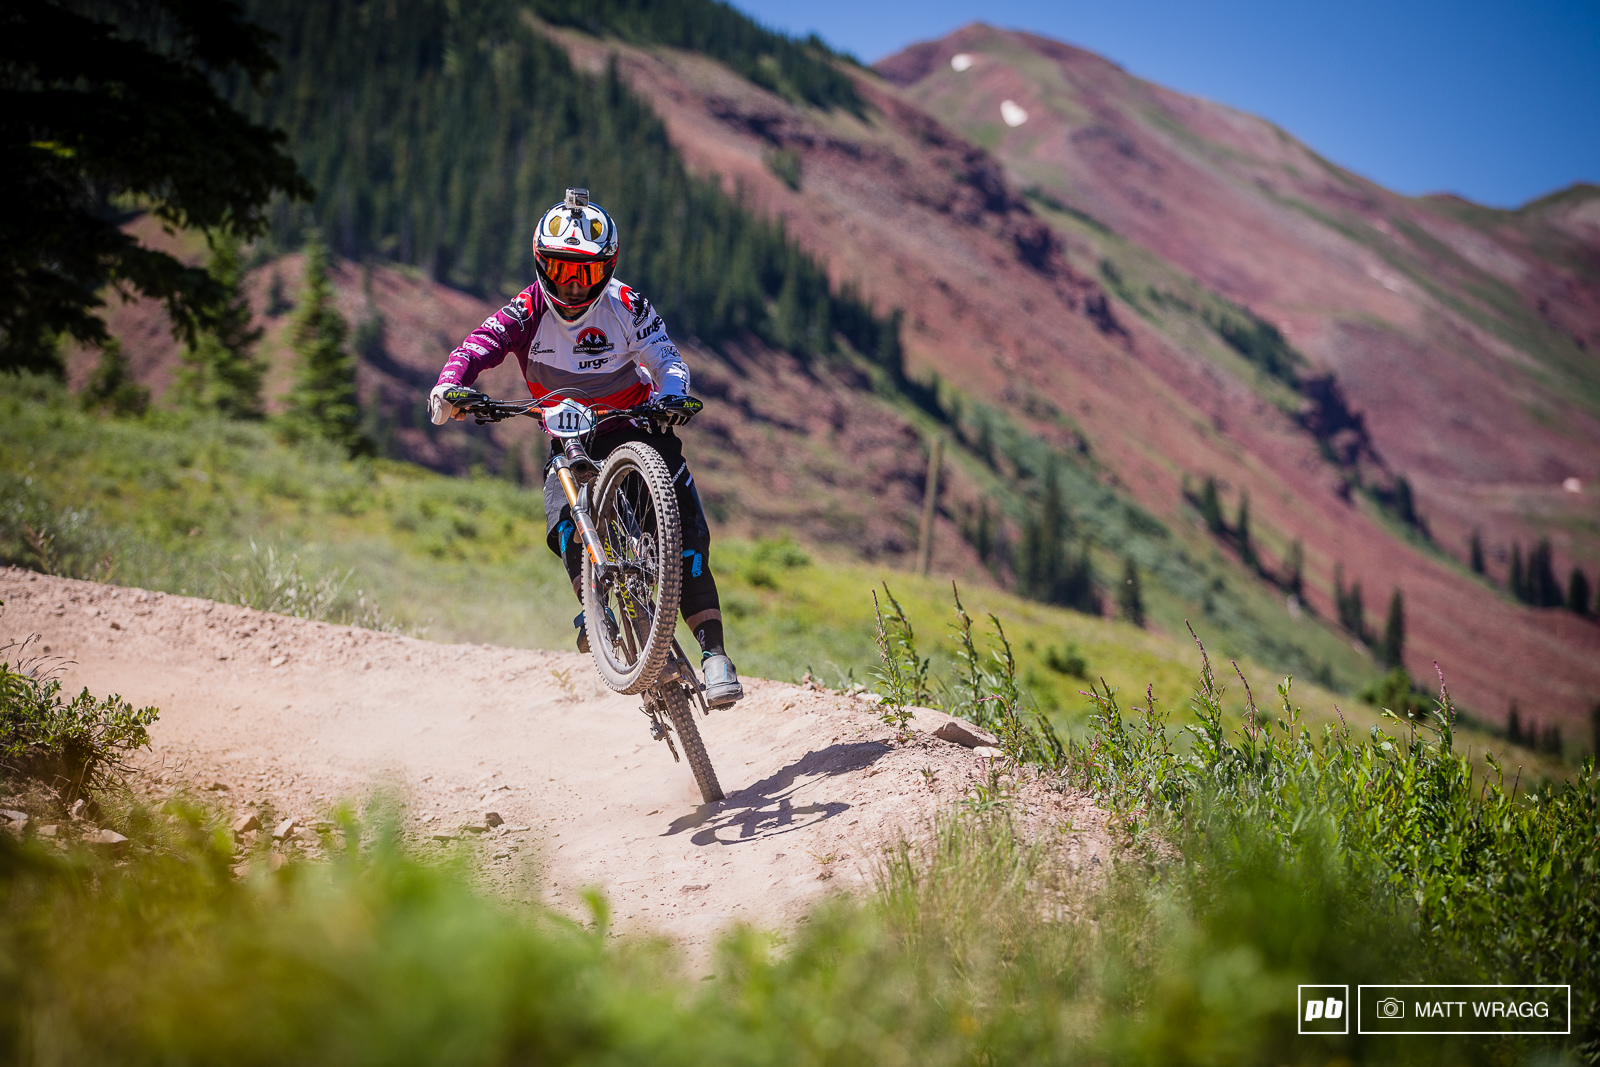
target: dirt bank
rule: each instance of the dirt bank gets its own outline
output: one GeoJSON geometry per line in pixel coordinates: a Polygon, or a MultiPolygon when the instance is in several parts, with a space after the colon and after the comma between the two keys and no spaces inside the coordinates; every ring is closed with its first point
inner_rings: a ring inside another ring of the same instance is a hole
{"type": "MultiPolygon", "coordinates": [[[[745,702],[699,722],[728,799],[702,806],[686,763],[674,764],[664,744],[651,741],[637,700],[606,691],[588,658],[573,653],[449,645],[275,615],[199,599],[0,570],[0,644],[40,634],[36,650],[67,658],[65,684],[160,707],[152,751],[140,764],[162,787],[212,788],[231,808],[313,820],[338,801],[394,788],[407,803],[407,833],[428,848],[473,850],[491,880],[511,894],[534,894],[577,911],[584,887],[603,887],[621,928],[652,928],[698,946],[733,920],[784,926],[829,891],[862,887],[871,881],[875,851],[901,831],[917,832],[986,773],[984,761],[967,749],[927,735],[943,718],[924,714],[916,739],[901,746],[864,699],[777,682],[747,679],[745,702]],[[505,824],[480,834],[460,829],[498,812],[505,824]]],[[[1078,830],[1065,847],[1073,861],[1092,864],[1107,851],[1101,815],[1086,798],[1039,791],[1029,801],[1041,816],[1054,808],[1078,830]]]]}

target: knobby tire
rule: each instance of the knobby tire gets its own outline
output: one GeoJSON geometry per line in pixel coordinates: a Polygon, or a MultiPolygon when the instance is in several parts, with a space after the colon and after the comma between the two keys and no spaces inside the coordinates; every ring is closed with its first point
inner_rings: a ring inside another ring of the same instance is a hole
{"type": "MultiPolygon", "coordinates": [[[[606,459],[591,499],[591,515],[611,561],[625,560],[654,572],[653,588],[645,588],[643,597],[628,594],[626,575],[615,574],[604,583],[598,581],[592,560],[585,554],[583,572],[583,602],[593,658],[604,683],[621,694],[637,694],[653,686],[669,657],[679,609],[681,586],[681,524],[669,469],[655,449],[642,442],[629,442],[616,447],[606,459]],[[650,547],[641,554],[629,533],[647,534],[650,547]],[[616,620],[617,631],[614,635],[608,619],[616,620]]],[[[632,572],[636,592],[639,586],[636,570],[632,572]]],[[[702,745],[700,758],[709,771],[702,745]]]]}
{"type": "Polygon", "coordinates": [[[684,758],[688,761],[704,803],[710,804],[724,799],[725,795],[720,785],[700,735],[687,694],[681,685],[670,679],[662,688],[666,712],[683,750],[684,758]]]}

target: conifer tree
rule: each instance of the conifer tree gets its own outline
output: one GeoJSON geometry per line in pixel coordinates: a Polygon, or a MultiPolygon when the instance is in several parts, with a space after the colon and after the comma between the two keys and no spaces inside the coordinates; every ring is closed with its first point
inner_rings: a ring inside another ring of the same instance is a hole
{"type": "Polygon", "coordinates": [[[102,345],[100,358],[86,383],[80,398],[86,410],[107,412],[119,416],[141,416],[148,408],[150,396],[149,390],[134,379],[126,357],[117,338],[111,335],[102,345]]]}
{"type": "Polygon", "coordinates": [[[1529,555],[1525,579],[1528,589],[1527,601],[1540,608],[1559,607],[1563,601],[1562,591],[1555,576],[1551,544],[1548,538],[1542,538],[1529,555]]]}
{"type": "Polygon", "coordinates": [[[305,275],[299,307],[292,326],[292,346],[298,358],[297,380],[291,395],[286,422],[293,434],[326,438],[355,455],[370,451],[359,429],[360,411],[355,379],[357,361],[345,344],[349,328],[334,304],[325,249],[316,234],[312,235],[305,252],[305,275]]]}
{"type": "Polygon", "coordinates": [[[1402,666],[1405,637],[1404,608],[1402,593],[1397,587],[1393,592],[1390,604],[1380,656],[1384,663],[1391,667],[1402,666]]]}
{"type": "Polygon", "coordinates": [[[1365,623],[1362,587],[1359,580],[1347,588],[1343,585],[1342,564],[1336,564],[1335,573],[1335,585],[1336,607],[1341,626],[1364,643],[1368,643],[1368,635],[1365,623]]]}
{"type": "Polygon", "coordinates": [[[1590,608],[1590,586],[1586,576],[1580,567],[1574,566],[1570,574],[1567,592],[1566,605],[1567,609],[1578,615],[1588,615],[1590,608]]]}
{"type": "Polygon", "coordinates": [[[1242,563],[1253,569],[1257,569],[1258,563],[1251,537],[1249,505],[1249,495],[1247,490],[1241,490],[1240,500],[1235,527],[1235,534],[1242,563]]]}
{"type": "Polygon", "coordinates": [[[1144,628],[1145,620],[1138,569],[1131,555],[1124,558],[1123,580],[1118,592],[1118,605],[1122,618],[1140,628],[1144,628]]]}
{"type": "Polygon", "coordinates": [[[1508,578],[1508,590],[1514,598],[1526,602],[1530,599],[1527,592],[1520,542],[1514,542],[1508,578]]]}
{"type": "Polygon", "coordinates": [[[1507,722],[1507,736],[1509,741],[1514,744],[1523,744],[1524,736],[1521,720],[1520,711],[1517,703],[1513,698],[1509,708],[1507,722]]]}
{"type": "Polygon", "coordinates": [[[212,238],[213,250],[209,271],[225,296],[221,301],[214,327],[201,333],[195,344],[186,348],[181,357],[184,365],[177,378],[183,404],[194,409],[213,411],[232,419],[259,419],[265,415],[261,391],[267,365],[251,351],[263,332],[252,326],[252,312],[243,291],[244,272],[238,239],[225,231],[212,238]]]}
{"type": "Polygon", "coordinates": [[[1469,545],[1470,565],[1473,572],[1481,575],[1485,573],[1485,561],[1481,537],[1481,533],[1478,529],[1474,529],[1471,536],[1469,545]]]}
{"type": "Polygon", "coordinates": [[[1208,475],[1203,486],[1200,499],[1199,510],[1209,532],[1215,536],[1223,536],[1227,531],[1222,511],[1215,477],[1208,475]]]}
{"type": "Polygon", "coordinates": [[[1301,540],[1297,538],[1291,545],[1285,564],[1284,588],[1296,597],[1303,599],[1304,591],[1304,552],[1301,540]]]}

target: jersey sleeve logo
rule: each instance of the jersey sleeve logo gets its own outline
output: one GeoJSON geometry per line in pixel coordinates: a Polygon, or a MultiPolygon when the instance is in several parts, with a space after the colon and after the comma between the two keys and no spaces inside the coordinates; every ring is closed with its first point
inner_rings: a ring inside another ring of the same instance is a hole
{"type": "Polygon", "coordinates": [[[527,324],[532,312],[530,295],[525,292],[520,294],[502,309],[502,313],[520,324],[527,324]]]}
{"type": "Polygon", "coordinates": [[[615,346],[608,338],[604,331],[594,327],[584,328],[578,335],[573,346],[575,352],[587,355],[595,355],[613,350],[615,346]]]}
{"type": "Polygon", "coordinates": [[[632,315],[632,324],[636,329],[650,313],[651,309],[649,301],[640,294],[635,293],[630,308],[632,315]]]}

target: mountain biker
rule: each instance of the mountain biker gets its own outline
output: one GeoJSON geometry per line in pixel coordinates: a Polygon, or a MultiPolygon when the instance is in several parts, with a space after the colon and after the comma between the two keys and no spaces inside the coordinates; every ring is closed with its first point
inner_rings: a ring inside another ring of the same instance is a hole
{"type": "MultiPolygon", "coordinates": [[[[559,399],[569,391],[584,401],[622,409],[651,402],[666,412],[665,429],[658,434],[618,419],[608,428],[602,419],[589,454],[598,461],[622,443],[641,440],[656,449],[671,471],[683,533],[681,611],[701,647],[708,705],[729,707],[743,697],[742,686],[725,648],[718,590],[709,565],[710,534],[698,494],[672,426],[685,424],[694,412],[684,409],[691,374],[668,335],[662,319],[644,296],[613,277],[619,244],[614,220],[581,189],[567,189],[565,198],[543,214],[533,239],[536,280],[469,335],[449,356],[427,401],[434,425],[466,414],[443,398],[447,387],[471,385],[482,371],[499,365],[509,353],[517,358],[533,397],[559,399]]],[[[564,492],[553,470],[544,484],[548,545],[562,560],[578,594],[583,552],[564,492]]],[[[578,651],[589,652],[586,622],[581,613],[576,620],[578,651]]]]}

